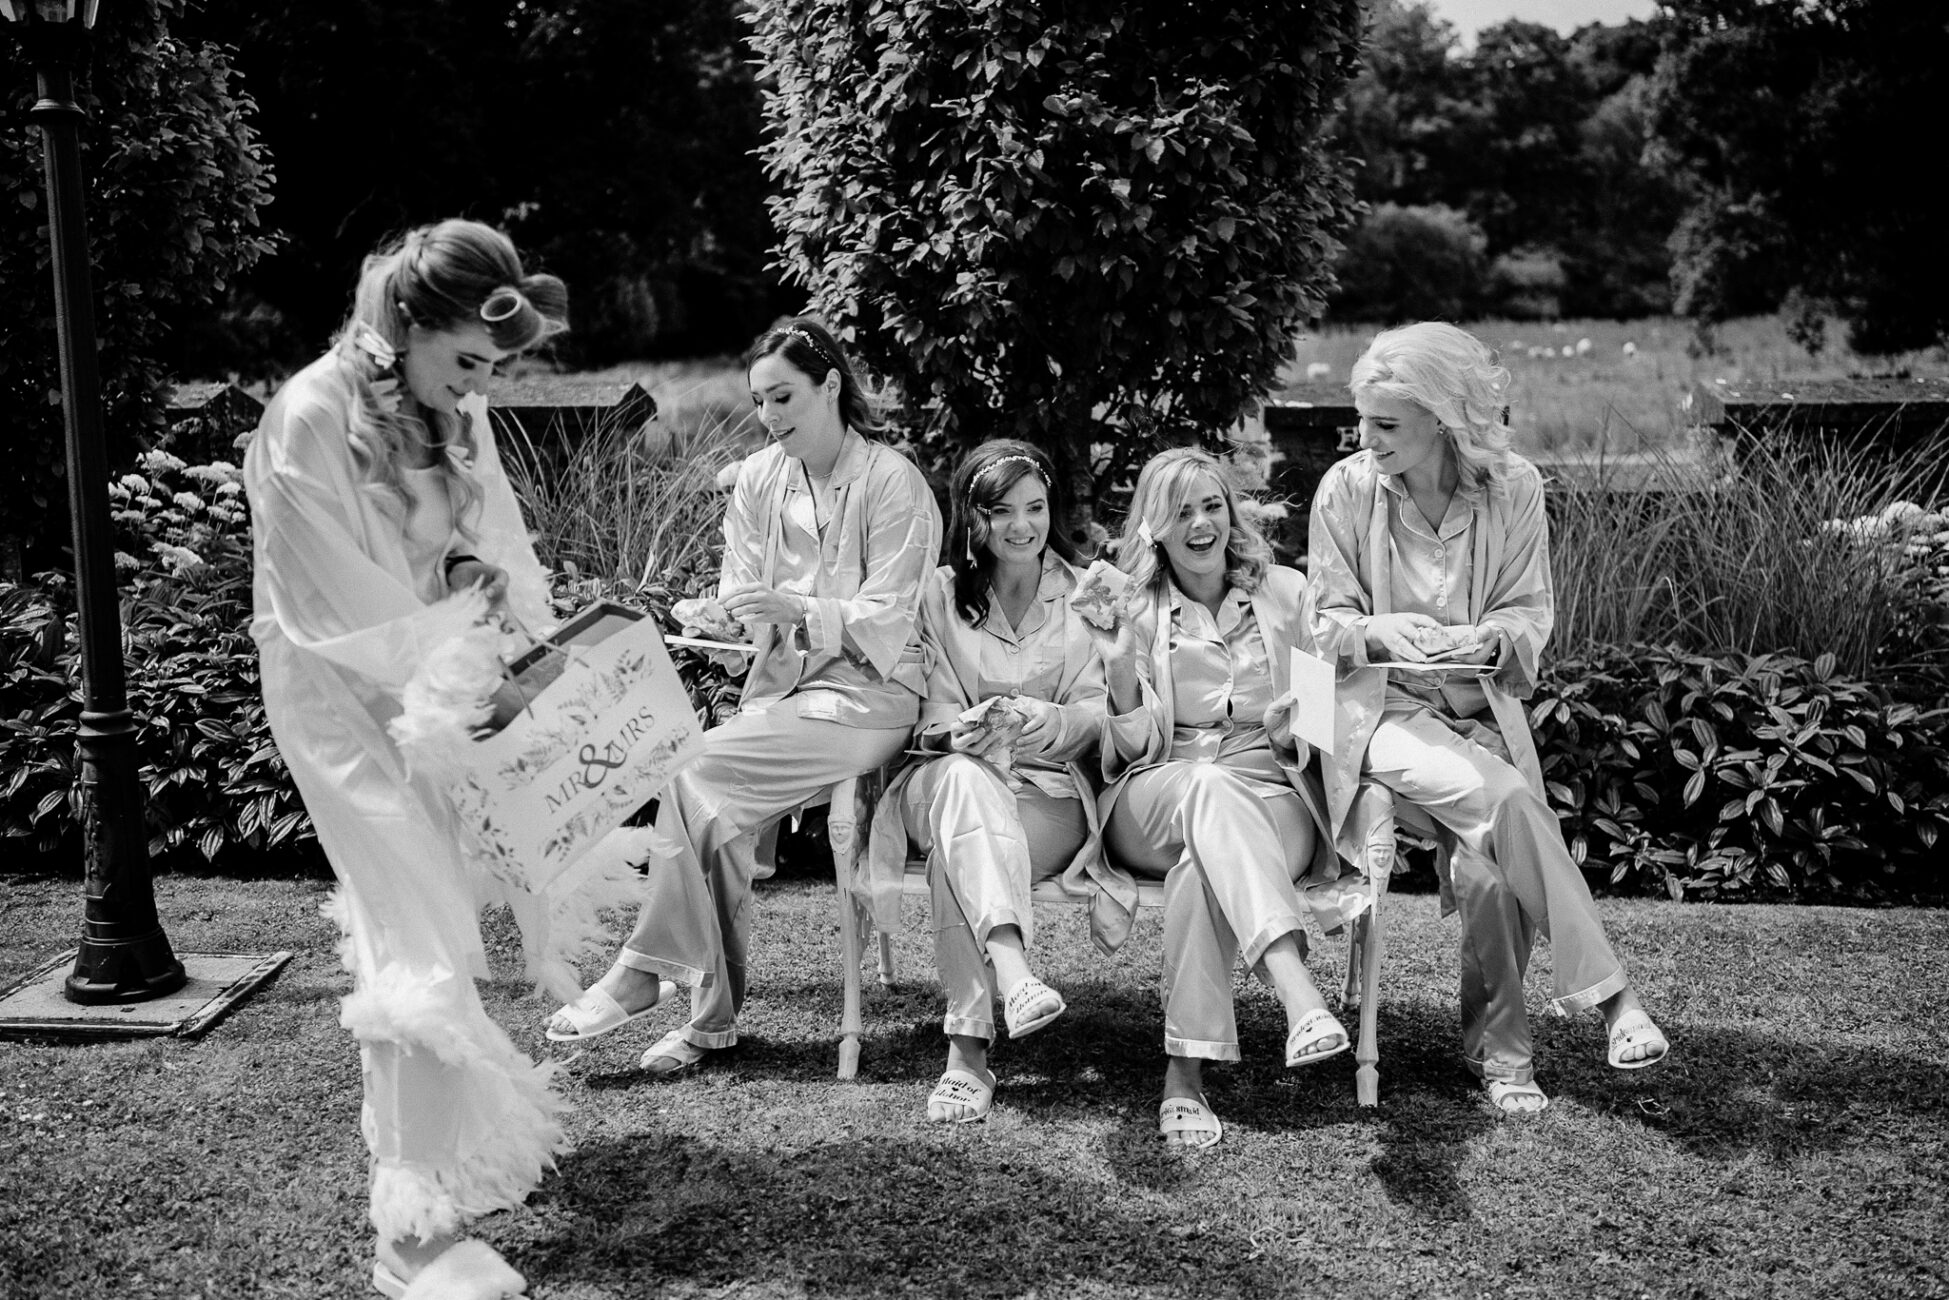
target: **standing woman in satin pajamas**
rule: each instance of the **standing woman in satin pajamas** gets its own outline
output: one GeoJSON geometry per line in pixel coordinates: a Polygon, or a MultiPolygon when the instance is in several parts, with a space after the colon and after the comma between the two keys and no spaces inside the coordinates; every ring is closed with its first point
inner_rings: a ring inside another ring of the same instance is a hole
{"type": "MultiPolygon", "coordinates": [[[[1033,941],[1032,884],[1066,872],[1084,890],[1090,877],[1105,878],[1092,781],[1076,760],[1095,766],[1104,716],[1101,662],[1083,621],[1068,607],[1078,574],[1047,454],[1025,442],[998,439],[975,448],[953,474],[947,563],[934,574],[923,599],[921,624],[927,664],[927,688],[917,746],[940,755],[904,768],[879,804],[869,851],[869,873],[896,888],[909,840],[928,857],[937,968],[949,1002],[943,1029],[950,1039],[947,1066],[926,1107],[930,1122],[969,1122],[986,1117],[996,1085],[986,1063],[998,990],[1010,1038],[1020,1038],[1049,1024],[1066,1009],[1061,996],[1033,975],[1024,952],[1033,941]],[[1006,757],[991,753],[998,732],[958,715],[997,697],[1027,721],[1006,757]]],[[[1135,888],[1124,876],[1126,901],[1135,888]]]]}
{"type": "Polygon", "coordinates": [[[1444,902],[1461,914],[1463,1055],[1498,1109],[1514,1114],[1542,1111],[1548,1099],[1534,1082],[1523,982],[1533,935],[1538,929],[1552,942],[1555,989],[1551,1007],[1563,1014],[1598,1007],[1610,1028],[1610,1064],[1627,1070],[1652,1065],[1669,1051],[1610,948],[1589,891],[1542,793],[1541,774],[1521,700],[1532,691],[1554,613],[1542,479],[1532,464],[1510,452],[1503,413],[1507,375],[1480,341],[1450,324],[1419,323],[1379,334],[1350,372],[1364,450],[1330,467],[1315,497],[1309,542],[1320,653],[1337,665],[1340,751],[1326,769],[1326,786],[1337,835],[1358,834],[1347,814],[1363,777],[1424,812],[1441,828],[1444,902]],[[1416,640],[1442,627],[1471,629],[1451,663],[1484,665],[1484,672],[1441,672],[1371,666],[1383,662],[1426,663],[1430,654],[1416,640]]]}
{"type": "Polygon", "coordinates": [[[385,1294],[480,1299],[521,1293],[524,1279],[483,1242],[460,1236],[470,1218],[520,1203],[567,1144],[548,1066],[537,1066],[484,1011],[473,981],[488,974],[477,915],[489,883],[468,869],[453,808],[436,781],[412,773],[387,731],[409,679],[429,652],[477,623],[487,603],[446,597],[478,586],[489,602],[537,628],[550,622],[546,582],[500,460],[480,395],[497,365],[566,326],[567,290],[554,276],[524,275],[515,247],[496,229],[456,219],[417,229],[365,260],[350,317],[332,349],[290,379],[271,402],[243,461],[254,538],[253,619],[267,720],[339,883],[328,912],[344,931],[340,954],[354,981],[339,1018],[360,1042],[364,1090],[362,1128],[370,1153],[370,1219],[378,1235],[372,1283],[385,1294]]]}
{"type": "Polygon", "coordinates": [[[746,358],[752,398],[772,443],[743,461],[727,509],[718,600],[729,615],[750,628],[757,648],[736,717],[705,733],[705,752],[675,775],[659,801],[646,892],[634,931],[601,981],[549,1019],[548,1037],[560,1041],[595,1037],[647,1014],[658,1002],[661,978],[692,986],[691,1018],[644,1052],[641,1065],[655,1076],[671,1075],[736,1042],[735,1018],[745,995],[752,857],[732,842],[766,827],[840,780],[876,769],[896,757],[909,742],[924,686],[917,625],[921,587],[939,560],[940,514],[920,470],[897,450],[864,437],[883,424],[834,336],[813,318],[786,319],[762,335],[746,358]]]}
{"type": "Polygon", "coordinates": [[[1287,1016],[1286,1065],[1303,1066],[1344,1051],[1350,1043],[1304,965],[1302,902],[1294,881],[1304,874],[1323,882],[1337,876],[1317,778],[1305,770],[1311,748],[1290,733],[1290,648],[1311,643],[1305,577],[1272,562],[1268,542],[1236,509],[1236,497],[1214,458],[1192,447],[1159,453],[1140,473],[1117,560],[1132,583],[1116,633],[1095,632],[1105,660],[1108,713],[1102,752],[1107,787],[1099,802],[1112,857],[1139,875],[1165,880],[1164,1012],[1167,1062],[1159,1129],[1167,1141],[1201,1148],[1218,1142],[1223,1129],[1202,1095],[1202,1063],[1240,1059],[1232,993],[1232,967],[1239,957],[1271,982],[1287,1016]]]}

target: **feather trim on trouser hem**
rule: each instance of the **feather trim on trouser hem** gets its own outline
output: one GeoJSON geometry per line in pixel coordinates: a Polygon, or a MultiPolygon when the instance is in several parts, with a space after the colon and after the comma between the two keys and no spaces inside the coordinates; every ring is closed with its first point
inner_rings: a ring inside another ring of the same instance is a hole
{"type": "Polygon", "coordinates": [[[374,1154],[370,1219],[382,1238],[429,1237],[457,1231],[467,1219],[521,1203],[569,1145],[561,1120],[568,1104],[550,1086],[561,1066],[533,1062],[482,1009],[466,976],[415,973],[394,965],[366,978],[342,1004],[341,1022],[367,1048],[368,1096],[365,1111],[366,1138],[374,1154]],[[400,1056],[427,1053],[436,1060],[437,1085],[428,1090],[423,1069],[404,1087],[400,1056]],[[389,1068],[395,1072],[390,1098],[371,1096],[372,1080],[389,1068]],[[376,1114],[383,1109],[396,1116],[382,1125],[376,1114]],[[404,1158],[402,1148],[424,1158],[404,1158]]]}
{"type": "MultiPolygon", "coordinates": [[[[560,1065],[529,1059],[481,1007],[471,978],[435,967],[419,972],[397,964],[366,974],[353,964],[354,946],[348,936],[338,950],[355,977],[354,993],[340,1003],[339,1020],[363,1046],[366,1082],[363,1129],[372,1157],[372,1224],[383,1239],[430,1238],[458,1231],[471,1218],[522,1203],[570,1145],[560,1123],[568,1103],[551,1088],[560,1065]]],[[[350,911],[336,893],[320,910],[344,926],[350,911]]]]}

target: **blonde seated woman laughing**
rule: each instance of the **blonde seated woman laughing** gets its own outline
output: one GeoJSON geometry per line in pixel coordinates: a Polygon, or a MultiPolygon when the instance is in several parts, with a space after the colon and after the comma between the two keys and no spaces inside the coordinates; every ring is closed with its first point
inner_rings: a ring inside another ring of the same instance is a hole
{"type": "MultiPolygon", "coordinates": [[[[1089,877],[1106,880],[1091,779],[1079,759],[1094,767],[1103,723],[1103,670],[1089,633],[1069,604],[1078,578],[1049,459],[1040,449],[1023,442],[997,439],[977,447],[952,475],[948,555],[923,595],[921,624],[928,685],[916,744],[932,755],[898,773],[874,818],[868,870],[896,891],[908,841],[928,856],[937,969],[947,996],[948,1064],[926,1107],[931,1122],[971,1122],[987,1116],[997,1081],[987,1066],[998,992],[1008,1035],[1017,1040],[1050,1024],[1067,1009],[1061,996],[1033,974],[1025,952],[1034,939],[1031,885],[1064,873],[1080,890],[1089,877]]],[[[1110,911],[1109,933],[1118,938],[1127,930],[1128,907],[1110,911]]]]}
{"type": "Polygon", "coordinates": [[[1165,881],[1164,994],[1166,1067],[1159,1130],[1170,1143],[1207,1147],[1221,1139],[1222,1126],[1203,1096],[1203,1063],[1241,1059],[1230,980],[1234,961],[1241,959],[1271,983],[1286,1013],[1285,1065],[1309,1065],[1347,1050],[1349,1039],[1304,965],[1302,897],[1294,882],[1304,874],[1327,894],[1339,871],[1325,828],[1325,806],[1318,778],[1308,770],[1309,747],[1290,733],[1290,647],[1312,645],[1305,577],[1272,562],[1265,538],[1237,509],[1237,497],[1216,460],[1199,450],[1182,447],[1159,454],[1141,472],[1117,556],[1131,586],[1115,632],[1094,631],[1105,662],[1108,715],[1101,756],[1108,787],[1098,801],[1113,858],[1136,873],[1165,881]]]}

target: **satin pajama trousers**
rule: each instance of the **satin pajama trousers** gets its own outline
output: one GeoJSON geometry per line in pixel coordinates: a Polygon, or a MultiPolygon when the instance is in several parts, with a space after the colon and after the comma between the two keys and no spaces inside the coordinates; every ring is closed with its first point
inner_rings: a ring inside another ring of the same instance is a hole
{"type": "MultiPolygon", "coordinates": [[[[1627,986],[1627,979],[1607,940],[1587,883],[1566,848],[1558,821],[1545,802],[1502,755],[1455,730],[1429,709],[1388,710],[1367,749],[1363,773],[1427,814],[1458,841],[1450,863],[1451,882],[1463,932],[1460,994],[1465,1061],[1480,1077],[1526,1083],[1532,1081],[1532,1038],[1522,989],[1535,933],[1539,930],[1551,942],[1554,972],[1553,1010],[1565,1013],[1592,1008],[1627,986]]],[[[1493,732],[1471,727],[1493,744],[1501,743],[1493,732]]]]}
{"type": "Polygon", "coordinates": [[[1030,784],[1012,793],[994,768],[982,760],[951,753],[927,763],[911,776],[899,794],[908,836],[928,860],[936,966],[948,1001],[943,1032],[993,1041],[996,987],[984,950],[988,936],[997,926],[1014,925],[1021,930],[1025,949],[1033,942],[1032,884],[1061,874],[1088,837],[1087,815],[1078,798],[1048,795],[1030,784]]]}
{"type": "Polygon", "coordinates": [[[1239,956],[1253,968],[1273,942],[1290,932],[1302,934],[1301,905],[1292,882],[1312,854],[1314,824],[1299,796],[1288,787],[1274,787],[1212,762],[1172,760],[1128,778],[1105,827],[1105,840],[1114,857],[1138,876],[1163,879],[1165,891],[1163,997],[1168,1055],[1234,1062],[1240,1058],[1232,992],[1232,968],[1239,956]]]}
{"type": "Polygon", "coordinates": [[[907,745],[912,728],[866,728],[798,716],[789,699],[761,713],[742,714],[704,734],[705,751],[673,778],[660,797],[645,895],[634,930],[617,957],[621,963],[692,987],[692,1016],[680,1033],[692,1044],[709,1050],[736,1043],[735,1018],[746,994],[751,855],[737,852],[731,842],[806,804],[835,782],[886,765],[907,745]]]}

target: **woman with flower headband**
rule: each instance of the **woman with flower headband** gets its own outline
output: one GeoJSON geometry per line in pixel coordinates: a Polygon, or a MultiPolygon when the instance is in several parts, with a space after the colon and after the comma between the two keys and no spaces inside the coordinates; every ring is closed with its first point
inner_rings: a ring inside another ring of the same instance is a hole
{"type": "Polygon", "coordinates": [[[1166,1142],[1202,1148],[1219,1142],[1223,1128],[1202,1093],[1203,1062],[1241,1059],[1232,996],[1232,966],[1240,958],[1272,985],[1287,1017],[1284,1059],[1288,1068],[1312,1064],[1346,1050],[1350,1041],[1305,967],[1304,908],[1343,923],[1357,913],[1365,892],[1343,885],[1325,825],[1320,781],[1309,769],[1310,747],[1291,733],[1290,654],[1293,646],[1311,647],[1310,608],[1304,575],[1271,562],[1271,550],[1216,460],[1197,448],[1176,448],[1153,457],[1139,475],[1116,561],[1129,579],[1124,615],[1113,632],[1092,628],[1104,658],[1108,712],[1102,747],[1103,776],[1110,782],[1099,801],[1107,845],[1118,862],[1165,885],[1164,999],[1166,1067],[1159,1127],[1166,1142]]]}
{"type": "Polygon", "coordinates": [[[1542,479],[1535,468],[1510,450],[1504,411],[1507,374],[1482,342],[1450,324],[1421,323],[1379,333],[1351,370],[1362,451],[1330,467],[1315,495],[1310,534],[1321,654],[1337,664],[1340,751],[1325,768],[1329,807],[1343,842],[1364,837],[1353,810],[1361,783],[1386,790],[1436,825],[1445,910],[1459,910],[1462,924],[1462,1014],[1464,1057],[1498,1111],[1539,1113],[1549,1101],[1535,1083],[1523,983],[1533,935],[1538,928],[1553,944],[1554,1009],[1564,1014],[1598,1007],[1610,1028],[1609,1061],[1619,1069],[1639,1069],[1663,1059],[1669,1044],[1646,1012],[1609,945],[1588,889],[1543,795],[1542,778],[1521,698],[1531,693],[1554,616],[1542,479]]]}
{"type": "Polygon", "coordinates": [[[884,426],[875,404],[830,331],[811,318],[797,316],[766,330],[745,358],[752,397],[771,443],[742,462],[725,516],[723,561],[715,608],[694,616],[707,636],[736,638],[749,628],[755,647],[737,716],[705,733],[705,751],[675,775],[659,799],[646,891],[633,932],[602,979],[548,1020],[547,1036],[556,1042],[594,1038],[650,1014],[662,996],[663,979],[691,986],[691,1019],[647,1049],[640,1063],[652,1076],[670,1076],[737,1042],[736,1017],[745,995],[753,837],[840,780],[874,770],[895,758],[910,739],[924,686],[917,623],[921,587],[938,559],[941,517],[918,467],[895,449],[865,437],[884,426]]]}
{"type": "Polygon", "coordinates": [[[360,1042],[365,1084],[363,1130],[371,1152],[370,1217],[378,1237],[372,1281],[387,1296],[493,1297],[522,1293],[524,1282],[487,1244],[460,1236],[469,1218],[520,1203],[566,1144],[547,1067],[537,1067],[484,1012],[472,980],[487,974],[474,883],[463,865],[452,807],[430,780],[409,773],[387,730],[408,679],[430,650],[477,623],[493,606],[537,626],[548,617],[546,583],[495,448],[480,394],[496,367],[566,327],[566,289],[554,276],[524,274],[514,246],[493,228],[457,219],[418,229],[365,260],[350,317],[331,350],[288,381],[267,409],[243,465],[254,533],[254,620],[267,718],[340,884],[329,910],[345,932],[341,952],[354,980],[340,1019],[360,1042]]]}
{"type": "Polygon", "coordinates": [[[926,1107],[932,1122],[972,1122],[987,1116],[996,1083],[986,1064],[998,991],[1009,1036],[1018,1039],[1051,1024],[1066,1008],[1062,997],[1032,973],[1024,951],[1033,941],[1032,884],[1063,874],[1080,890],[1088,878],[1101,882],[1097,940],[1111,949],[1126,935],[1134,885],[1104,864],[1090,778],[1078,761],[1099,746],[1104,704],[1101,663],[1082,620],[1068,606],[1079,575],[1047,454],[1025,442],[997,439],[973,449],[952,474],[947,563],[935,572],[923,595],[921,627],[928,671],[917,747],[936,755],[903,769],[879,803],[869,841],[868,874],[883,928],[897,928],[900,877],[910,841],[928,857],[936,964],[948,1001],[944,1030],[950,1041],[946,1068],[926,1107]]]}

